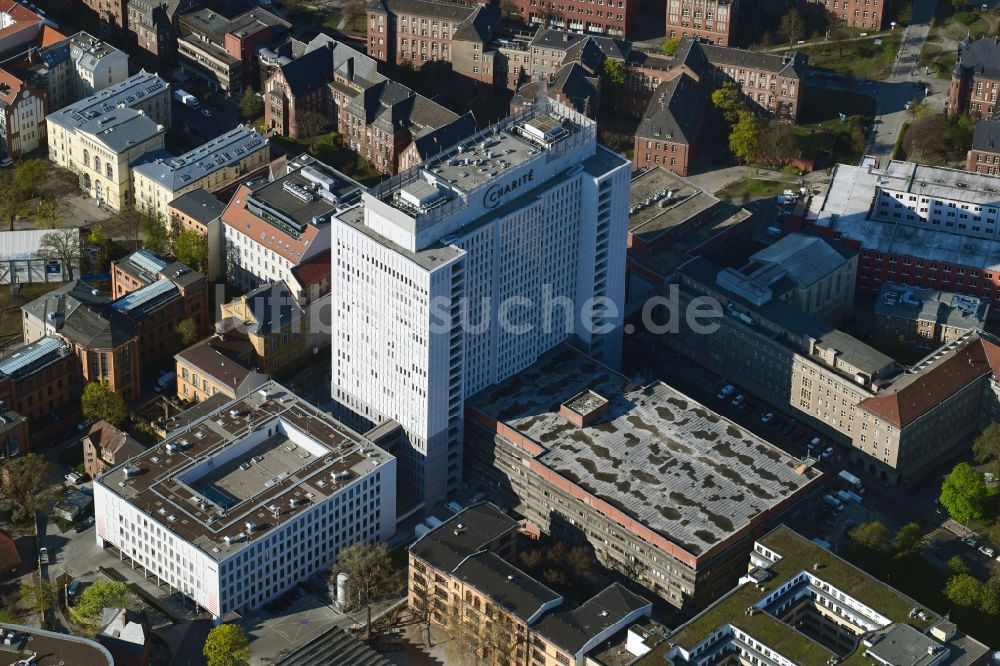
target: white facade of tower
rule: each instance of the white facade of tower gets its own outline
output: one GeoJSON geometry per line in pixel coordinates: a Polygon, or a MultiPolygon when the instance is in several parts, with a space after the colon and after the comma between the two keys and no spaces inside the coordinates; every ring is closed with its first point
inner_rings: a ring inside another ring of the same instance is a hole
{"type": "Polygon", "coordinates": [[[400,480],[430,503],[441,500],[461,482],[463,399],[534,364],[540,354],[569,339],[612,367],[620,363],[630,163],[596,143],[596,126],[589,119],[553,101],[516,116],[364,195],[364,206],[332,220],[333,398],[375,422],[392,418],[406,429],[409,450],[398,451],[400,480]],[[598,334],[582,320],[595,304],[604,307],[598,334]]]}

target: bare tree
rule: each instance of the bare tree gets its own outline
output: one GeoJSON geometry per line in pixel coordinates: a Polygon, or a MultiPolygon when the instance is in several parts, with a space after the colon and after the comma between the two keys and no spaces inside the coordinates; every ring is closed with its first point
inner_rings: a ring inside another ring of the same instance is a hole
{"type": "Polygon", "coordinates": [[[506,615],[488,603],[481,613],[473,608],[454,607],[448,617],[448,633],[452,640],[447,647],[450,657],[457,663],[478,665],[483,664],[507,664],[517,651],[525,648],[525,639],[514,622],[506,615]]]}
{"type": "Polygon", "coordinates": [[[350,609],[365,609],[367,613],[367,635],[371,636],[371,606],[379,597],[400,587],[402,579],[392,567],[388,547],[384,542],[373,544],[359,543],[339,551],[337,563],[331,568],[330,577],[331,583],[335,582],[339,573],[348,574],[348,600],[350,609]]]}
{"type": "Polygon", "coordinates": [[[319,113],[308,111],[302,114],[298,119],[297,134],[299,139],[312,139],[327,132],[330,126],[330,120],[325,116],[319,113]]]}
{"type": "Polygon", "coordinates": [[[68,271],[68,280],[74,280],[74,264],[80,261],[81,254],[80,233],[78,228],[69,228],[45,233],[42,237],[39,246],[39,252],[57,258],[62,262],[64,271],[68,271]]]}

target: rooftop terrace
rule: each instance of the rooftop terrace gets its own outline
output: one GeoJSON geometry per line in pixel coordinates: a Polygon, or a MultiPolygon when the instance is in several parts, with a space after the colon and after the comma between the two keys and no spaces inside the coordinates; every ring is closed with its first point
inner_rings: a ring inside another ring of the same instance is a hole
{"type": "Polygon", "coordinates": [[[220,562],[308,507],[339,492],[342,487],[373,472],[393,458],[389,454],[272,381],[256,393],[231,402],[193,422],[171,438],[98,477],[98,483],[148,513],[150,517],[220,562]]]}
{"type": "Polygon", "coordinates": [[[482,392],[470,402],[471,408],[510,427],[541,446],[535,459],[694,556],[705,555],[761,515],[816,481],[822,474],[661,382],[642,387],[566,345],[547,353],[534,366],[495,388],[482,392]],[[608,401],[607,410],[587,426],[578,427],[559,414],[559,405],[587,388],[608,401]]]}

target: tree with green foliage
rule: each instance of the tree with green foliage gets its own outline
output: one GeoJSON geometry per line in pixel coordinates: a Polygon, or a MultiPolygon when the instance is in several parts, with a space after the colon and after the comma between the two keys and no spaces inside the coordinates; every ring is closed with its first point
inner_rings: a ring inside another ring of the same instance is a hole
{"type": "Polygon", "coordinates": [[[86,419],[93,421],[103,420],[117,427],[123,423],[127,415],[127,409],[124,400],[117,392],[113,391],[108,382],[89,382],[83,392],[81,399],[81,407],[83,415],[86,419]]]}
{"type": "Polygon", "coordinates": [[[979,464],[988,464],[991,472],[1000,476],[1000,423],[992,423],[983,430],[976,438],[973,442],[972,449],[975,462],[979,464]]]}
{"type": "Polygon", "coordinates": [[[903,555],[908,554],[914,551],[923,539],[924,533],[918,522],[910,522],[905,525],[897,532],[894,542],[894,546],[897,553],[903,555]]]}
{"type": "Polygon", "coordinates": [[[240,99],[239,106],[239,114],[242,119],[250,121],[255,120],[264,114],[264,106],[263,101],[257,96],[257,92],[252,86],[246,88],[240,99]]]}
{"type": "Polygon", "coordinates": [[[245,666],[249,663],[250,655],[249,640],[245,632],[239,625],[231,624],[222,624],[212,628],[209,632],[204,643],[203,652],[209,666],[245,666]]]}
{"type": "Polygon", "coordinates": [[[104,272],[108,267],[111,258],[112,242],[103,223],[97,223],[91,229],[87,237],[87,244],[97,250],[96,265],[90,265],[91,272],[104,272]]]}
{"type": "Polygon", "coordinates": [[[967,462],[957,464],[943,482],[940,497],[940,503],[948,511],[951,518],[959,522],[983,518],[988,493],[983,477],[967,462]]]}
{"type": "Polygon", "coordinates": [[[208,267],[208,243],[207,236],[192,229],[185,229],[178,234],[174,244],[175,255],[177,260],[194,270],[205,273],[208,267]]]}
{"type": "Polygon", "coordinates": [[[9,458],[3,464],[0,476],[0,508],[8,512],[12,521],[21,522],[31,520],[37,512],[45,509],[46,505],[58,496],[58,487],[52,483],[53,466],[38,454],[30,453],[25,455],[9,458]]]}
{"type": "Polygon", "coordinates": [[[19,188],[25,192],[28,198],[36,196],[38,188],[47,180],[49,174],[50,164],[47,160],[35,158],[21,161],[15,168],[13,178],[15,186],[19,188]]]}
{"type": "Polygon", "coordinates": [[[200,339],[200,337],[197,325],[192,318],[185,318],[176,325],[175,330],[180,348],[183,349],[192,345],[200,339]]]}
{"type": "Polygon", "coordinates": [[[43,614],[54,607],[55,587],[49,580],[42,579],[37,573],[33,573],[31,582],[21,584],[18,590],[18,595],[21,600],[29,604],[34,611],[43,614]]]}
{"type": "Polygon", "coordinates": [[[337,563],[330,569],[330,583],[335,583],[338,574],[343,572],[349,576],[348,597],[349,609],[354,610],[365,609],[367,613],[367,634],[371,632],[371,606],[380,596],[397,586],[400,579],[397,573],[392,567],[388,546],[383,542],[376,543],[357,543],[340,551],[337,563]]]}
{"type": "Polygon", "coordinates": [[[955,574],[968,574],[972,572],[964,559],[960,555],[956,554],[946,562],[946,566],[948,570],[955,574]]]}
{"type": "Polygon", "coordinates": [[[956,12],[964,12],[968,10],[969,6],[969,0],[951,0],[951,4],[956,12]]]}
{"type": "Polygon", "coordinates": [[[857,545],[870,551],[877,552],[884,552],[888,550],[892,538],[892,534],[888,527],[883,523],[878,520],[860,524],[851,529],[848,534],[852,542],[857,545]]]}
{"type": "Polygon", "coordinates": [[[17,184],[13,173],[9,170],[1,170],[0,175],[0,217],[8,222],[8,230],[14,231],[14,224],[16,219],[25,212],[25,203],[30,198],[26,190],[17,184]]]}
{"type": "Polygon", "coordinates": [[[43,199],[39,202],[36,213],[35,219],[39,226],[43,228],[56,229],[59,225],[61,218],[58,202],[47,199],[43,199]]]}
{"type": "Polygon", "coordinates": [[[979,604],[981,597],[981,590],[982,584],[978,579],[971,575],[966,573],[962,573],[953,576],[947,581],[944,592],[946,598],[954,604],[961,607],[974,607],[979,604]]]}
{"type": "Polygon", "coordinates": [[[81,259],[80,231],[75,227],[47,232],[41,236],[38,247],[38,253],[57,259],[61,262],[69,280],[74,280],[74,266],[79,264],[81,259]]]}
{"type": "Polygon", "coordinates": [[[613,110],[617,108],[623,96],[625,88],[626,75],[622,62],[616,59],[607,58],[603,63],[600,75],[601,85],[601,103],[605,110],[613,110]]]}
{"type": "Polygon", "coordinates": [[[735,82],[727,80],[718,88],[712,92],[711,97],[712,104],[720,111],[724,119],[731,123],[735,123],[739,118],[740,112],[747,111],[748,109],[739,89],[735,82]]]}
{"type": "Polygon", "coordinates": [[[996,615],[1000,614],[1000,581],[992,577],[988,582],[982,585],[980,593],[980,597],[978,605],[979,610],[989,615],[996,615]]]}
{"type": "Polygon", "coordinates": [[[129,591],[127,586],[124,582],[105,580],[98,580],[85,587],[73,607],[74,614],[87,620],[98,620],[105,608],[122,608],[127,606],[129,602],[129,591]]]}
{"type": "Polygon", "coordinates": [[[681,36],[675,36],[664,41],[661,45],[661,50],[665,55],[672,56],[676,52],[681,40],[681,36]]]}
{"type": "Polygon", "coordinates": [[[729,146],[735,157],[744,164],[748,165],[754,162],[759,155],[761,127],[762,123],[760,118],[748,110],[739,111],[738,119],[731,129],[729,137],[729,146]]]}
{"type": "Polygon", "coordinates": [[[169,241],[169,233],[163,218],[158,214],[154,212],[143,215],[140,224],[140,228],[144,237],[144,247],[157,255],[165,255],[170,252],[169,241]]]}
{"type": "Polygon", "coordinates": [[[801,14],[798,9],[792,8],[783,15],[778,26],[778,34],[781,38],[790,43],[794,43],[802,39],[805,34],[805,23],[801,14]]]}

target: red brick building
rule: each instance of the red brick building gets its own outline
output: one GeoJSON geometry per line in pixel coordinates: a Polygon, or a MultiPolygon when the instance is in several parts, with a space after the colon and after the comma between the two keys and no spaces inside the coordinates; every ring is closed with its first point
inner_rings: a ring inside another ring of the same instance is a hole
{"type": "Polygon", "coordinates": [[[35,444],[53,440],[59,432],[75,426],[80,412],[80,393],[82,385],[79,360],[71,353],[71,347],[56,337],[45,337],[11,350],[0,359],[0,425],[0,458],[14,455],[10,448],[16,443],[22,454],[31,449],[33,436],[35,444]],[[11,442],[6,430],[19,420],[23,431],[12,435],[17,442],[11,442]],[[9,408],[18,415],[16,420],[6,413],[9,408]]]}
{"type": "Polygon", "coordinates": [[[177,263],[161,265],[158,269],[143,267],[144,274],[134,282],[122,268],[124,261],[113,264],[115,293],[124,294],[113,300],[79,280],[70,282],[21,307],[24,340],[31,342],[47,337],[55,337],[71,348],[78,361],[83,379],[87,381],[105,381],[128,401],[140,397],[143,367],[170,357],[175,345],[177,324],[188,318],[194,320],[201,335],[205,332],[208,316],[208,291],[204,276],[177,263]]]}
{"type": "Polygon", "coordinates": [[[83,4],[95,14],[99,21],[103,32],[116,32],[125,30],[128,24],[128,0],[83,0],[83,4]]]}
{"type": "Polygon", "coordinates": [[[178,20],[181,14],[199,6],[201,0],[127,0],[127,29],[132,35],[140,49],[146,51],[153,59],[160,60],[172,56],[176,49],[176,40],[178,32],[178,20]]]}
{"type": "Polygon", "coordinates": [[[738,0],[667,0],[666,33],[667,38],[682,37],[698,38],[717,45],[731,46],[739,9],[738,0]]]}
{"type": "Polygon", "coordinates": [[[704,119],[707,112],[707,101],[705,93],[695,80],[685,73],[661,84],[650,103],[635,133],[633,163],[636,170],[661,166],[676,174],[687,175],[693,155],[699,140],[704,119]]]}
{"type": "Polygon", "coordinates": [[[989,175],[1000,175],[1000,119],[980,120],[975,127],[972,147],[967,156],[966,169],[971,172],[981,173],[989,175]]]}
{"type": "Polygon", "coordinates": [[[630,24],[641,3],[637,0],[607,0],[603,2],[594,2],[587,0],[512,0],[512,7],[524,22],[534,25],[545,26],[576,32],[602,35],[624,39],[631,39],[630,24]]]}
{"type": "Polygon", "coordinates": [[[891,4],[891,0],[807,0],[810,4],[814,4],[825,9],[828,14],[839,16],[850,26],[860,28],[866,28],[872,30],[882,30],[888,16],[887,10],[891,4]]]}
{"type": "Polygon", "coordinates": [[[85,471],[92,479],[130,458],[143,452],[146,448],[129,435],[105,421],[101,420],[91,425],[90,429],[80,442],[83,448],[85,471]]]}
{"type": "Polygon", "coordinates": [[[984,38],[973,41],[967,37],[958,47],[958,60],[953,71],[948,103],[949,115],[967,114],[978,119],[993,117],[997,110],[997,95],[1000,88],[1000,40],[993,38],[984,38]]]}

